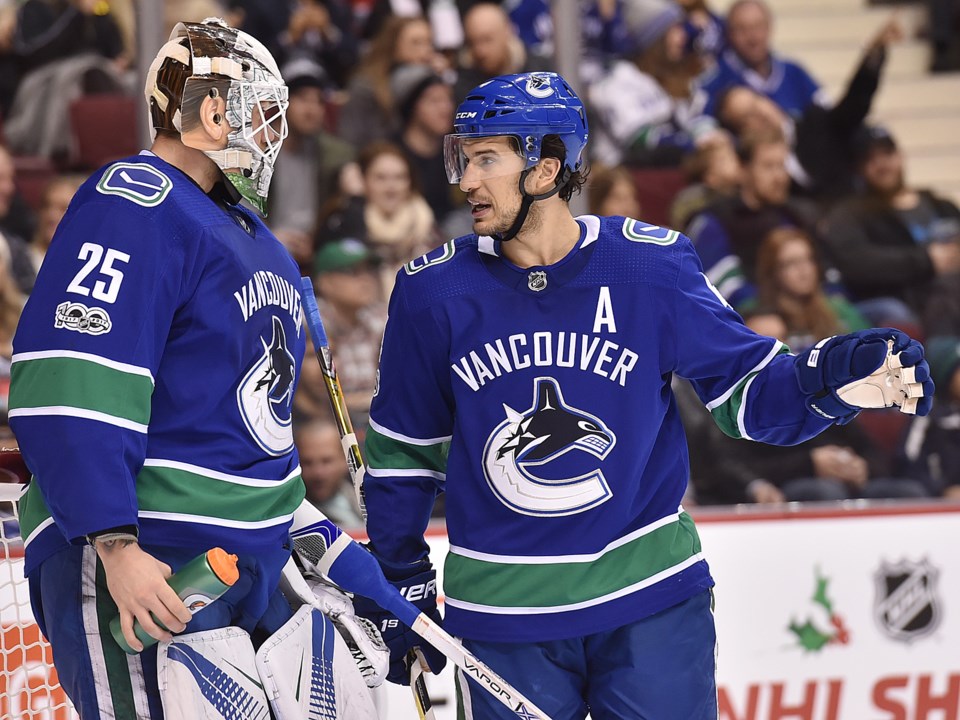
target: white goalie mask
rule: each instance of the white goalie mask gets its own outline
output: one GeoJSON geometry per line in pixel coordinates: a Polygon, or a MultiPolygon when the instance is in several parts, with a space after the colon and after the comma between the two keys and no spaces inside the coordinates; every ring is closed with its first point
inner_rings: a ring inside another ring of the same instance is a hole
{"type": "Polygon", "coordinates": [[[180,23],[173,30],[169,40],[161,49],[148,71],[145,88],[145,97],[150,110],[153,130],[169,130],[179,133],[184,144],[201,150],[213,160],[242,195],[263,214],[276,159],[287,132],[286,111],[288,104],[288,92],[274,58],[260,42],[247,33],[229,27],[217,18],[209,18],[202,23],[180,23]],[[223,97],[225,104],[223,121],[229,126],[226,148],[211,150],[205,139],[197,140],[191,131],[200,125],[200,110],[203,99],[223,97]]]}

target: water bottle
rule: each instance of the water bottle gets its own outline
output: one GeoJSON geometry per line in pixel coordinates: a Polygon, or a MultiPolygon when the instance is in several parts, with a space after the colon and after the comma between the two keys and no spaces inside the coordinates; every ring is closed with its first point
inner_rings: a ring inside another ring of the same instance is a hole
{"type": "MultiPolygon", "coordinates": [[[[236,555],[228,554],[223,549],[216,547],[193,559],[168,578],[167,582],[177,594],[192,614],[194,614],[224,594],[239,578],[236,555]]],[[[119,615],[110,621],[110,630],[115,640],[127,654],[138,654],[126,641],[121,630],[119,615]]],[[[158,642],[143,629],[136,619],[134,625],[134,632],[143,644],[144,649],[158,642]]],[[[153,620],[166,629],[154,615],[153,620]]]]}

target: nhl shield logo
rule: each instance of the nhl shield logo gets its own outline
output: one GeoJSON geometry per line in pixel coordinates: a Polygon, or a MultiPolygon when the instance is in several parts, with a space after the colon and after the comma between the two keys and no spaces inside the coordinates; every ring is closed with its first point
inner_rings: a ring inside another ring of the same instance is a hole
{"type": "Polygon", "coordinates": [[[883,562],[875,574],[876,591],[875,618],[882,631],[895,640],[910,642],[933,633],[939,625],[942,615],[940,601],[937,595],[938,571],[926,560],[914,563],[903,559],[898,563],[883,562]]]}
{"type": "Polygon", "coordinates": [[[543,291],[547,286],[547,275],[545,271],[534,271],[529,273],[528,278],[528,288],[535,292],[543,291]]]}

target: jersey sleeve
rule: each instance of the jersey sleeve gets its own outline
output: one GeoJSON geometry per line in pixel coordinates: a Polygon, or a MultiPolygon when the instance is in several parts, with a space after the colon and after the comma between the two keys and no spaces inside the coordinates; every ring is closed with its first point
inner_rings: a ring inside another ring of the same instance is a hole
{"type": "Polygon", "coordinates": [[[446,350],[448,334],[430,307],[411,311],[407,304],[404,272],[402,269],[391,298],[380,358],[378,387],[373,398],[365,446],[367,466],[365,489],[368,534],[372,548],[391,580],[413,573],[412,567],[422,569],[427,560],[428,548],[423,538],[437,494],[443,489],[446,479],[446,459],[453,428],[454,405],[446,350]]]}
{"type": "Polygon", "coordinates": [[[807,409],[793,370],[793,356],[784,344],[774,339],[758,335],[747,327],[705,275],[699,260],[688,239],[681,235],[680,261],[675,295],[672,304],[677,374],[688,379],[720,428],[731,437],[756,440],[779,445],[795,444],[816,435],[832,423],[817,417],[807,409]]]}
{"type": "Polygon", "coordinates": [[[188,271],[175,232],[157,220],[158,211],[121,199],[98,196],[87,190],[89,199],[68,211],[48,251],[15,335],[10,394],[10,424],[54,520],[66,539],[78,543],[88,533],[138,523],[134,480],[145,456],[155,378],[188,271]]]}

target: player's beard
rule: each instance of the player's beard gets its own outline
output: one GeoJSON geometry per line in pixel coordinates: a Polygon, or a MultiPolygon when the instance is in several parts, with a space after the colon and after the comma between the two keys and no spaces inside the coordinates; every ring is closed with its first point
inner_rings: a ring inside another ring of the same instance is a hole
{"type": "MultiPolygon", "coordinates": [[[[510,206],[506,208],[495,207],[495,217],[491,220],[473,221],[473,230],[477,235],[490,236],[502,235],[511,229],[521,209],[522,199],[518,189],[511,198],[510,206]]],[[[533,202],[519,232],[527,233],[538,230],[542,225],[541,209],[537,202],[533,202]]]]}

